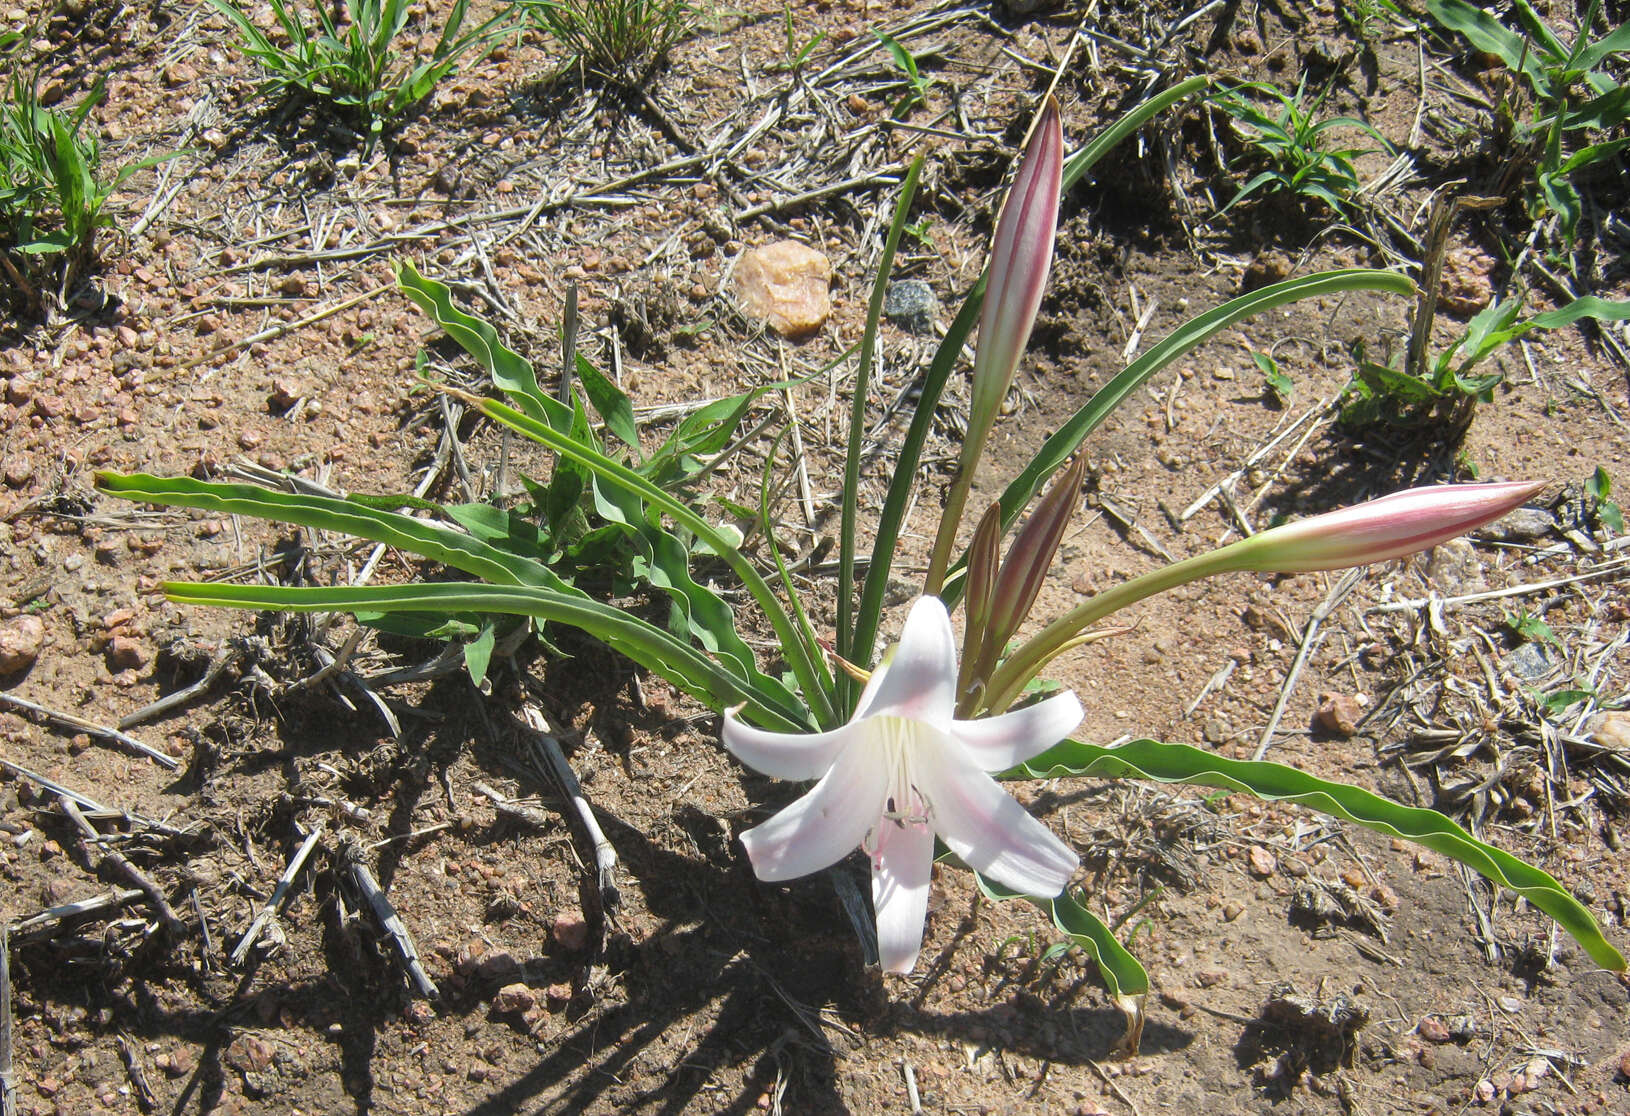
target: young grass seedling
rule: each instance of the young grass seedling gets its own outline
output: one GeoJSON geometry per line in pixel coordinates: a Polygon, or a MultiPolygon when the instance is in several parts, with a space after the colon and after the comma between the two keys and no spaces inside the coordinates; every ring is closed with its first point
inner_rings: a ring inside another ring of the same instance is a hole
{"type": "Polygon", "coordinates": [[[114,190],[131,175],[181,153],[167,153],[123,165],[110,177],[103,172],[101,144],[91,114],[105,94],[105,77],[97,77],[84,97],[72,109],[47,108],[39,101],[37,73],[31,74],[14,67],[0,103],[0,263],[20,311],[36,315],[46,308],[48,295],[59,304],[66,302],[68,293],[96,261],[96,234],[115,223],[106,205],[114,190]]]}
{"type": "Polygon", "coordinates": [[[1531,208],[1535,215],[1547,210],[1556,214],[1564,241],[1574,242],[1582,214],[1582,200],[1573,179],[1587,168],[1618,158],[1630,145],[1623,131],[1630,118],[1630,86],[1623,83],[1623,62],[1630,49],[1630,23],[1621,23],[1596,39],[1591,39],[1601,0],[1590,0],[1580,19],[1579,31],[1570,45],[1562,40],[1526,0],[1514,0],[1510,25],[1465,0],[1427,0],[1426,11],[1439,25],[1463,35],[1477,50],[1495,57],[1527,83],[1534,98],[1534,112],[1528,120],[1518,120],[1512,113],[1509,122],[1519,146],[1539,145],[1531,208]]]}
{"type": "Polygon", "coordinates": [[[1317,118],[1329,89],[1308,102],[1305,79],[1291,95],[1270,84],[1254,83],[1220,91],[1213,100],[1233,121],[1241,138],[1270,165],[1247,181],[1219,212],[1219,216],[1259,190],[1277,190],[1321,201],[1338,216],[1345,217],[1360,184],[1353,160],[1367,148],[1327,148],[1327,133],[1336,128],[1355,129],[1375,141],[1383,151],[1391,152],[1391,145],[1372,125],[1352,117],[1317,118]],[[1264,110],[1249,94],[1279,102],[1277,113],[1264,110]]]}
{"type": "Polygon", "coordinates": [[[508,32],[504,14],[495,15],[472,30],[464,31],[469,0],[456,0],[447,10],[438,41],[428,57],[421,58],[399,43],[412,15],[411,0],[345,0],[343,9],[315,0],[269,0],[277,32],[264,31],[237,0],[209,0],[238,30],[241,49],[267,72],[262,89],[274,93],[297,92],[362,121],[372,146],[384,128],[427,97],[441,80],[453,73],[464,56],[508,32]]]}
{"type": "MultiPolygon", "coordinates": [[[[670,51],[691,32],[693,8],[684,0],[517,0],[531,19],[560,43],[588,72],[614,85],[637,89],[665,59],[670,51]]],[[[818,37],[799,55],[799,63],[813,49],[818,37]]]]}

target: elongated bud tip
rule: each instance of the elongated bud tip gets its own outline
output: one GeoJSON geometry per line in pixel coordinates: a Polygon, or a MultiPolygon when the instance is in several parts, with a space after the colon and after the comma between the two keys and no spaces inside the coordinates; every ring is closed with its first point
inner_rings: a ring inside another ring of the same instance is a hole
{"type": "Polygon", "coordinates": [[[1424,487],[1405,491],[1268,530],[1235,544],[1234,569],[1290,573],[1340,569],[1401,557],[1441,544],[1497,519],[1525,503],[1545,487],[1547,482],[1522,481],[1424,487]]]}

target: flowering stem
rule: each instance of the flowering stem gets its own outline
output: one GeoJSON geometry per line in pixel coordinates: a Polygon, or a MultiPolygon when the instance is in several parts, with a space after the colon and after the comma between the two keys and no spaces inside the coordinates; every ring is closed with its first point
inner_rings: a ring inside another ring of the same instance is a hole
{"type": "Polygon", "coordinates": [[[1095,596],[1051,622],[1039,633],[1023,644],[993,672],[984,709],[990,713],[1004,712],[1021,693],[1025,684],[1038,674],[1054,657],[1066,650],[1086,628],[1113,613],[1148,597],[1208,576],[1236,569],[1230,549],[1226,547],[1166,566],[1121,583],[1095,596]]]}

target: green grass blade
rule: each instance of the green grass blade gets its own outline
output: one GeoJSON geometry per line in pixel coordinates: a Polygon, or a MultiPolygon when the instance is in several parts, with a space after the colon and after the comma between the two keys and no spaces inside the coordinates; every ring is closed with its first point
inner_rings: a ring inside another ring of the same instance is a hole
{"type": "Polygon", "coordinates": [[[982,274],[966,297],[962,307],[948,329],[925,375],[907,433],[902,440],[874,538],[874,544],[857,614],[851,652],[856,663],[865,667],[871,660],[881,616],[882,605],[906,510],[910,500],[922,451],[932,427],[939,399],[981,314],[987,278],[982,274]]]}
{"type": "Polygon", "coordinates": [[[1066,160],[1062,177],[1062,187],[1066,192],[1109,151],[1129,137],[1150,120],[1174,104],[1209,87],[1215,80],[1208,75],[1199,75],[1188,79],[1158,93],[1131,109],[1066,160]]]}
{"type": "MultiPolygon", "coordinates": [[[[1037,454],[1000,496],[1004,531],[1016,520],[1040,486],[1072,456],[1084,441],[1126,398],[1156,372],[1200,346],[1220,332],[1249,317],[1294,301],[1360,290],[1373,290],[1411,296],[1416,288],[1408,277],[1394,272],[1368,269],[1341,269],[1287,280],[1232,299],[1183,323],[1107,383],[1045,442],[1037,454]]],[[[948,605],[960,598],[962,582],[960,578],[948,583],[945,594],[948,605]]],[[[961,569],[965,562],[965,554],[952,569],[961,569]]]]}
{"type": "Polygon", "coordinates": [[[578,628],[715,709],[744,704],[757,721],[784,731],[801,731],[808,727],[799,711],[783,709],[742,683],[739,678],[684,641],[614,606],[541,587],[456,583],[320,588],[168,582],[161,587],[169,599],[185,604],[296,611],[425,612],[449,615],[463,613],[523,615],[578,628]]]}
{"type": "MultiPolygon", "coordinates": [[[[818,645],[818,638],[804,610],[795,584],[775,538],[771,505],[773,468],[783,437],[787,432],[784,428],[772,444],[760,481],[759,518],[767,549],[775,565],[778,577],[791,606],[794,618],[807,642],[812,646],[818,645]]],[[[834,692],[834,681],[823,656],[818,656],[815,661],[821,673],[821,683],[828,692],[834,692]]]]}
{"type": "Polygon", "coordinates": [[[1294,802],[1393,837],[1404,838],[1460,862],[1498,885],[1510,888],[1556,921],[1602,967],[1621,973],[1627,968],[1624,956],[1606,940],[1590,912],[1549,874],[1497,848],[1480,841],[1437,811],[1408,807],[1357,787],[1319,779],[1288,765],[1225,758],[1188,746],[1143,739],[1110,748],[1066,740],[1005,775],[1020,778],[1053,778],[1068,775],[1091,775],[1111,778],[1140,777],[1166,783],[1187,783],[1249,793],[1266,800],[1294,802]]]}

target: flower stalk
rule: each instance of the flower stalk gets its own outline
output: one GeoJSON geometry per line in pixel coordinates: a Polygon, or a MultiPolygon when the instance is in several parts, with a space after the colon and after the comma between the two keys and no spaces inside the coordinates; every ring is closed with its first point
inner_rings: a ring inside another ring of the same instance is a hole
{"type": "Polygon", "coordinates": [[[1341,569],[1400,557],[1433,547],[1499,518],[1523,504],[1545,486],[1545,482],[1500,482],[1483,484],[1433,486],[1408,490],[1264,531],[1221,548],[1155,570],[1109,588],[1051,622],[996,669],[978,709],[1002,711],[1016,699],[1026,683],[1058,655],[1071,648],[1088,627],[1115,612],[1148,597],[1206,577],[1238,571],[1293,573],[1341,569]]]}

